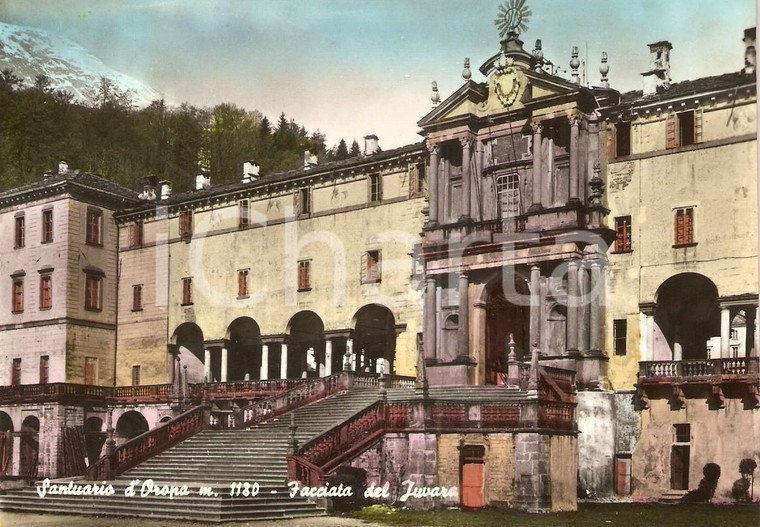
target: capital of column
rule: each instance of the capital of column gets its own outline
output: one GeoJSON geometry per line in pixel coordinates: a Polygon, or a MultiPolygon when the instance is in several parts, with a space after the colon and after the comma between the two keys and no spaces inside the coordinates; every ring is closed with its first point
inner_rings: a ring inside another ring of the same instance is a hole
{"type": "Polygon", "coordinates": [[[468,134],[466,136],[459,138],[460,143],[463,149],[464,148],[471,148],[475,140],[473,136],[468,134]]]}
{"type": "Polygon", "coordinates": [[[568,120],[571,127],[579,128],[581,122],[581,118],[579,114],[575,114],[571,116],[570,116],[568,120]]]}
{"type": "Polygon", "coordinates": [[[427,148],[429,151],[431,155],[435,155],[435,156],[439,155],[440,151],[440,144],[437,142],[433,142],[427,139],[426,144],[427,148]]]}
{"type": "Polygon", "coordinates": [[[530,125],[534,135],[539,135],[542,133],[543,129],[543,124],[540,122],[531,122],[531,124],[530,125]]]}

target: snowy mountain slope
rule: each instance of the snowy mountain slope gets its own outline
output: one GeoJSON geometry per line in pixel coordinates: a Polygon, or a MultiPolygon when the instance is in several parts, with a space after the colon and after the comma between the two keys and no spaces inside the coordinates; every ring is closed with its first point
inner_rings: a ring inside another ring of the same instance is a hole
{"type": "Polygon", "coordinates": [[[87,90],[96,87],[101,77],[108,77],[121,90],[131,90],[134,105],[140,107],[147,106],[154,100],[165,98],[162,94],[132,77],[112,69],[81,46],[69,40],[36,28],[8,24],[0,22],[0,69],[12,68],[16,76],[23,77],[25,85],[32,85],[36,76],[42,73],[51,79],[51,88],[69,91],[80,101],[87,101],[87,90]]]}

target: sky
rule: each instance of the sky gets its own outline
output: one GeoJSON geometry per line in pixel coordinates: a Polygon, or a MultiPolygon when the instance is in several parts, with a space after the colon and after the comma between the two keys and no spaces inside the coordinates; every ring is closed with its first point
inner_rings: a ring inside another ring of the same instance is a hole
{"type": "MultiPolygon", "coordinates": [[[[499,50],[499,35],[494,23],[501,0],[11,0],[0,0],[0,21],[40,28],[77,42],[109,66],[137,78],[166,95],[169,100],[208,107],[223,102],[261,111],[275,123],[281,111],[311,131],[318,129],[327,135],[327,145],[375,134],[385,150],[420,140],[416,122],[430,110],[431,81],[436,80],[443,100],[464,83],[461,73],[465,56],[471,59],[474,81],[485,81],[476,68],[499,50]]],[[[756,0],[527,0],[532,13],[522,37],[526,51],[532,51],[536,38],[542,39],[544,56],[567,71],[559,74],[569,78],[571,47],[577,45],[584,59],[587,48],[589,84],[598,84],[601,51],[609,53],[611,87],[623,91],[642,88],[641,73],[648,69],[648,44],[662,39],[671,41],[671,78],[675,82],[739,70],[743,65],[743,29],[756,25],[756,0]]]]}

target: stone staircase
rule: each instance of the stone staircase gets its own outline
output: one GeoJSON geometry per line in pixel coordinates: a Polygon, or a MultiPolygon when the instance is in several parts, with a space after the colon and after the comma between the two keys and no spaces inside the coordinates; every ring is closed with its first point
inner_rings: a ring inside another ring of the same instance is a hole
{"type": "MultiPolygon", "coordinates": [[[[379,398],[377,389],[354,389],[323,399],[248,429],[203,431],[130,469],[111,482],[115,491],[112,496],[95,496],[48,495],[42,500],[34,487],[11,491],[0,497],[0,509],[7,510],[121,516],[134,516],[161,519],[215,521],[274,519],[322,515],[325,511],[305,498],[289,496],[286,455],[291,451],[291,416],[297,428],[295,436],[300,445],[321,434],[372,404],[379,398]],[[189,496],[141,496],[141,487],[150,479],[158,489],[167,485],[188,486],[189,496]],[[128,498],[125,493],[133,480],[139,480],[135,486],[136,494],[128,498]],[[199,488],[207,487],[209,496],[199,496],[199,488]],[[234,482],[240,482],[240,487],[230,488],[234,482]]],[[[413,390],[402,388],[388,389],[388,399],[392,401],[413,397],[413,390]]],[[[69,479],[59,483],[68,484],[69,479]]]]}

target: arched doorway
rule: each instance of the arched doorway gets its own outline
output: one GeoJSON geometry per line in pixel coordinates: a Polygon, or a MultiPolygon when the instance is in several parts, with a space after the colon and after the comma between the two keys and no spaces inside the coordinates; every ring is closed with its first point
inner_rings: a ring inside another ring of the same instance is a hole
{"type": "Polygon", "coordinates": [[[0,476],[6,475],[12,459],[12,455],[13,447],[12,443],[13,427],[13,423],[11,418],[6,412],[0,412],[0,476]]]}
{"type": "Polygon", "coordinates": [[[102,429],[103,423],[102,419],[98,417],[88,417],[84,424],[84,431],[86,450],[88,462],[91,465],[97,461],[101,456],[102,448],[106,438],[106,434],[102,429]]]}
{"type": "MultiPolygon", "coordinates": [[[[528,353],[529,317],[529,306],[517,305],[509,301],[506,295],[502,281],[498,280],[487,286],[486,315],[486,337],[485,384],[502,384],[502,374],[506,373],[506,359],[508,352],[508,345],[510,334],[514,340],[518,360],[524,360],[528,353]]],[[[515,277],[514,290],[523,298],[530,298],[530,293],[526,282],[519,277],[515,277]]]]}
{"type": "Polygon", "coordinates": [[[379,373],[379,359],[383,359],[387,364],[384,368],[387,373],[392,373],[395,356],[396,343],[395,318],[392,312],[387,307],[377,304],[370,304],[359,309],[354,316],[353,325],[355,341],[354,346],[354,351],[357,356],[356,370],[375,373],[379,373]]]}
{"type": "Polygon", "coordinates": [[[319,373],[319,364],[324,364],[324,326],[320,317],[312,311],[303,311],[298,313],[291,318],[286,331],[288,348],[287,378],[316,377],[319,373]]]}
{"type": "Polygon", "coordinates": [[[38,469],[39,445],[39,435],[40,423],[38,418],[34,416],[27,416],[22,423],[20,437],[20,460],[19,475],[32,478],[37,477],[38,469]]]}
{"type": "MultiPolygon", "coordinates": [[[[178,346],[178,352],[182,367],[187,366],[188,382],[204,382],[204,358],[205,354],[203,333],[199,326],[193,323],[187,322],[178,326],[175,330],[171,339],[172,343],[178,346]]],[[[216,379],[220,379],[220,367],[217,362],[215,370],[212,366],[212,377],[216,379]]]]}
{"type": "Polygon", "coordinates": [[[228,353],[227,380],[232,381],[248,379],[256,379],[260,378],[261,358],[261,336],[259,326],[251,317],[241,317],[234,320],[227,329],[228,353]]]}
{"type": "Polygon", "coordinates": [[[666,280],[657,291],[657,305],[655,313],[655,323],[658,327],[662,336],[655,344],[655,360],[675,360],[708,358],[708,341],[720,336],[720,311],[718,305],[718,291],[714,283],[703,275],[695,273],[682,273],[666,280]]]}
{"type": "Polygon", "coordinates": [[[120,416],[117,422],[115,430],[115,435],[117,439],[117,443],[122,443],[131,439],[149,430],[148,422],[142,414],[133,410],[125,413],[120,416]]]}

